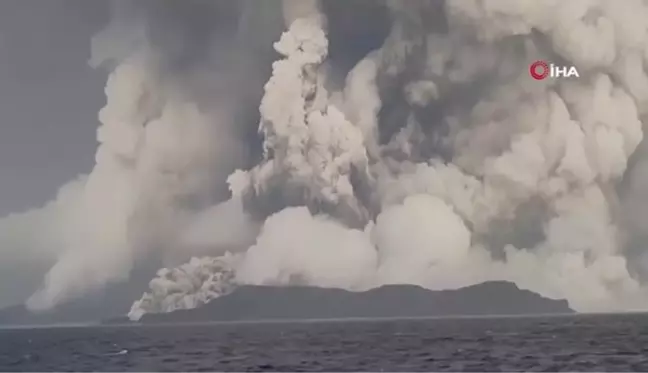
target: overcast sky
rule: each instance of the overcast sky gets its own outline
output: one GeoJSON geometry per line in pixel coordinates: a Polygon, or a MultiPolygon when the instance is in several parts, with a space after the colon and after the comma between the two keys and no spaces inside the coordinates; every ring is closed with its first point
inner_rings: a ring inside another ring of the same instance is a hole
{"type": "Polygon", "coordinates": [[[106,72],[94,70],[87,65],[90,51],[90,38],[104,26],[108,19],[107,2],[80,0],[1,0],[0,5],[0,216],[39,206],[54,196],[60,186],[80,173],[89,171],[94,163],[95,133],[98,124],[97,112],[105,102],[103,91],[106,78],[106,72]]]}

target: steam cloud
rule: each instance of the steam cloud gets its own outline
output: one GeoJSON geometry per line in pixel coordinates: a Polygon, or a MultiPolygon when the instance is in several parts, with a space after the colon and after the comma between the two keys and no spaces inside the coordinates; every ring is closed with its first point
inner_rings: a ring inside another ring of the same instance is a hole
{"type": "MultiPolygon", "coordinates": [[[[118,9],[114,25],[95,41],[96,55],[106,54],[117,63],[106,87],[107,105],[101,112],[96,168],[87,176],[63,188],[60,197],[45,208],[2,221],[1,241],[43,250],[43,257],[56,258],[41,289],[27,303],[34,308],[46,308],[127,277],[137,262],[164,253],[178,261],[201,255],[175,269],[162,269],[151,283],[151,291],[133,305],[130,316],[194,307],[230,291],[237,284],[303,284],[361,290],[388,283],[412,283],[435,289],[455,288],[489,280],[507,280],[551,298],[565,298],[578,311],[620,311],[647,307],[644,213],[640,206],[645,194],[646,159],[642,131],[648,110],[648,2],[501,0],[425,0],[345,1],[346,13],[376,12],[376,28],[386,30],[386,37],[345,69],[345,40],[334,33],[347,26],[338,10],[341,1],[285,1],[257,7],[243,1],[230,6],[238,18],[232,38],[226,39],[218,29],[188,52],[156,34],[156,22],[168,22],[168,7],[190,8],[199,4],[144,6],[139,13],[118,9]],[[539,58],[577,66],[581,78],[535,81],[528,76],[528,65],[539,58]],[[251,63],[212,65],[219,60],[210,54],[236,53],[251,63]],[[15,229],[30,220],[42,228],[43,236],[31,237],[15,229]],[[259,119],[241,115],[258,100],[259,119]],[[266,77],[262,72],[273,60],[269,45],[280,55],[266,77]],[[257,122],[261,141],[250,134],[257,122]],[[265,79],[262,97],[253,94],[265,79]],[[253,50],[240,50],[240,45],[260,46],[253,50]],[[264,31],[250,26],[264,23],[264,31]],[[267,35],[278,36],[273,45],[267,35]]],[[[194,34],[188,20],[176,19],[178,41],[194,34]]]]}

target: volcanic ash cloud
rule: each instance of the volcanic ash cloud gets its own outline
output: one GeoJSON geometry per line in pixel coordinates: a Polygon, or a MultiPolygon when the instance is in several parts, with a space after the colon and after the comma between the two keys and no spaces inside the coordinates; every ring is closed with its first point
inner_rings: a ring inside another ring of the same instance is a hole
{"type": "MultiPolygon", "coordinates": [[[[470,0],[445,1],[391,0],[378,3],[349,2],[341,13],[336,3],[277,1],[258,14],[244,14],[243,20],[274,20],[287,29],[277,37],[272,58],[240,59],[250,74],[264,68],[247,62],[274,60],[258,97],[258,137],[251,136],[237,111],[208,111],[201,102],[213,86],[230,87],[199,68],[181,69],[187,51],[147,42],[151,47],[118,62],[107,86],[108,104],[101,114],[100,144],[95,170],[67,188],[59,203],[10,219],[14,226],[37,215],[65,217],[43,231],[55,248],[44,253],[53,266],[42,289],[29,304],[44,308],[127,277],[136,262],[169,250],[177,258],[151,282],[151,290],[133,305],[131,317],[200,305],[242,284],[309,285],[361,290],[388,283],[414,283],[433,289],[455,288],[489,280],[507,280],[551,298],[564,298],[578,311],[615,311],[646,308],[643,214],[645,155],[642,132],[648,110],[648,5],[645,1],[601,2],[470,0]],[[535,80],[528,75],[528,64],[540,59],[578,67],[580,78],[535,80]],[[384,37],[348,68],[343,57],[367,44],[369,36],[354,37],[361,26],[384,31],[384,37]],[[363,25],[348,25],[343,15],[374,11],[363,25]],[[340,28],[348,31],[346,39],[335,35],[340,28]]],[[[0,228],[0,239],[39,246],[41,240],[5,234],[0,228]]],[[[267,40],[270,33],[251,28],[245,35],[267,40]]]]}

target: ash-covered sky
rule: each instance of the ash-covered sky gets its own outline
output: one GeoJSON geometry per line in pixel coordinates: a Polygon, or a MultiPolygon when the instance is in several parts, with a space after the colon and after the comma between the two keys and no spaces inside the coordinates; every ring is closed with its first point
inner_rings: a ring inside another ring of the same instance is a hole
{"type": "Polygon", "coordinates": [[[110,20],[109,3],[102,1],[66,0],[0,0],[0,216],[37,207],[54,198],[59,187],[77,175],[92,170],[96,145],[97,112],[105,102],[104,89],[107,72],[91,68],[87,63],[90,56],[90,39],[110,20]]]}

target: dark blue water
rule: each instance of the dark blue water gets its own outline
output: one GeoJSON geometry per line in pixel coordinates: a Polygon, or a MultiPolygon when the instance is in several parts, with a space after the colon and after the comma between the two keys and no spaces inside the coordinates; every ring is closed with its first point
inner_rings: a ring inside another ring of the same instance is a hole
{"type": "Polygon", "coordinates": [[[496,371],[507,370],[546,371],[648,371],[648,314],[532,318],[454,319],[369,321],[190,325],[129,327],[92,327],[0,330],[0,371],[302,371],[496,371]]]}

